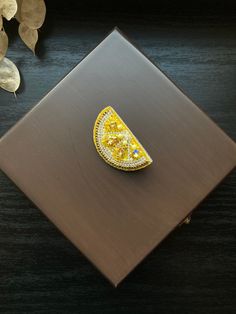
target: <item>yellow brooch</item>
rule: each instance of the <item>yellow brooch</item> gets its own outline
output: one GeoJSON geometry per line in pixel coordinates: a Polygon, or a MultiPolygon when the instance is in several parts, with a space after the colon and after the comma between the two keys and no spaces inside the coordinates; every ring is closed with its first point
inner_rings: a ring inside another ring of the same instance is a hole
{"type": "Polygon", "coordinates": [[[152,159],[144,148],[138,140],[133,134],[124,122],[112,107],[108,106],[100,112],[95,122],[93,133],[94,142],[98,153],[107,163],[116,168],[126,171],[133,171],[141,169],[146,167],[152,163],[152,159]]]}

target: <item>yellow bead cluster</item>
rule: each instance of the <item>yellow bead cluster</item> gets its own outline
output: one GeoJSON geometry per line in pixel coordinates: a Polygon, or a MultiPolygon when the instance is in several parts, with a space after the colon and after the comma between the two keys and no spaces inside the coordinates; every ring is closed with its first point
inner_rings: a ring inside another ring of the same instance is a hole
{"type": "Polygon", "coordinates": [[[94,143],[96,147],[97,151],[100,155],[107,163],[116,168],[126,171],[133,171],[141,169],[146,167],[152,163],[152,160],[144,148],[130,130],[120,117],[115,111],[112,107],[108,106],[101,111],[98,116],[95,122],[94,127],[93,133],[94,143]]]}
{"type": "Polygon", "coordinates": [[[105,123],[104,126],[104,134],[102,138],[102,142],[104,146],[108,148],[112,151],[112,155],[114,159],[119,160],[138,159],[143,157],[142,150],[135,139],[131,137],[127,128],[117,116],[111,115],[105,123]]]}

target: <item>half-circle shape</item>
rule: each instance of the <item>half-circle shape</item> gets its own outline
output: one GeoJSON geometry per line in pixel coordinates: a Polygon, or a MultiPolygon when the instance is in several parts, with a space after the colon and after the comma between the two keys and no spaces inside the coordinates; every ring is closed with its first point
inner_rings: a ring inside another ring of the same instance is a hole
{"type": "Polygon", "coordinates": [[[108,106],[101,111],[98,116],[95,122],[93,133],[94,143],[97,151],[102,158],[110,165],[118,169],[126,171],[133,171],[141,169],[146,167],[152,163],[152,159],[144,148],[128,127],[121,118],[111,106],[108,106]]]}

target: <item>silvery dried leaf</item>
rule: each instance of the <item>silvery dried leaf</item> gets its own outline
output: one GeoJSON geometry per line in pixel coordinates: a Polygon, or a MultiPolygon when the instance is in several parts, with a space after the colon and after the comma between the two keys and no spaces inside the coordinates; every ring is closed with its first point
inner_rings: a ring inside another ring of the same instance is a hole
{"type": "Polygon", "coordinates": [[[25,23],[22,22],[19,26],[19,27],[18,31],[21,38],[28,48],[30,48],[34,53],[35,51],[35,46],[38,40],[38,32],[36,29],[32,29],[28,27],[25,23]]]}
{"type": "Polygon", "coordinates": [[[18,88],[20,84],[20,75],[18,70],[14,63],[7,58],[5,56],[0,62],[0,87],[10,92],[15,92],[18,88]]]}
{"type": "Polygon", "coordinates": [[[45,19],[46,12],[46,8],[44,0],[24,0],[22,1],[21,10],[21,21],[25,23],[29,28],[33,29],[37,29],[41,27],[45,19]]]}
{"type": "Polygon", "coordinates": [[[4,30],[0,30],[0,59],[1,61],[4,57],[6,53],[8,46],[8,37],[4,30]]]}
{"type": "Polygon", "coordinates": [[[15,15],[15,17],[20,24],[21,21],[21,11],[22,1],[24,0],[16,0],[17,2],[17,11],[15,15]]]}
{"type": "Polygon", "coordinates": [[[0,15],[0,30],[2,30],[3,24],[3,20],[1,14],[0,15]]]}
{"type": "Polygon", "coordinates": [[[0,0],[0,11],[1,15],[2,15],[8,20],[9,20],[14,17],[17,11],[17,4],[16,0],[0,0]]]}

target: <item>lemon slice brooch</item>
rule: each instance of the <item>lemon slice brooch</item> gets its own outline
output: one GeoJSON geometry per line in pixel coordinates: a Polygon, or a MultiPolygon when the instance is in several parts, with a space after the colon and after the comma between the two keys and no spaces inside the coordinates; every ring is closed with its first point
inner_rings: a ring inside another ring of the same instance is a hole
{"type": "Polygon", "coordinates": [[[141,169],[146,167],[152,163],[152,159],[144,148],[138,140],[124,122],[121,118],[111,106],[108,106],[101,111],[98,116],[95,122],[93,133],[93,137],[95,146],[97,151],[104,161],[115,168],[126,171],[133,171],[141,169]]]}

